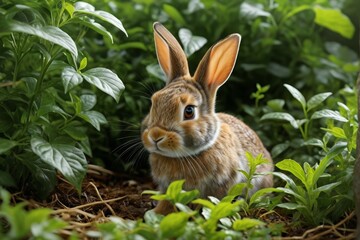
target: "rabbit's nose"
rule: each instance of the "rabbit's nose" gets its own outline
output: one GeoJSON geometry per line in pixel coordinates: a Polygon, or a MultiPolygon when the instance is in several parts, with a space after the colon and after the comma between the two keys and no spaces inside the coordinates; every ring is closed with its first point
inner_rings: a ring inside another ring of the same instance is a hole
{"type": "Polygon", "coordinates": [[[156,143],[157,143],[164,139],[164,137],[159,137],[155,139],[153,137],[152,140],[156,143]]]}
{"type": "Polygon", "coordinates": [[[149,130],[149,136],[151,140],[152,141],[156,144],[157,144],[162,141],[165,137],[161,129],[156,128],[149,130]]]}

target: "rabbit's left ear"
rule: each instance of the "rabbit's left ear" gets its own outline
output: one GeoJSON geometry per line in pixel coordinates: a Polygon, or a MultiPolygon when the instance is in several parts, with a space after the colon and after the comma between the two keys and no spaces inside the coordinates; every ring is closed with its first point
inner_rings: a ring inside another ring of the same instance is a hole
{"type": "Polygon", "coordinates": [[[173,35],[160,23],[156,22],[153,26],[154,30],[154,37],[157,56],[160,65],[162,69],[167,77],[167,83],[171,82],[174,79],[181,77],[190,77],[187,59],[185,54],[180,45],[173,35]]]}
{"type": "Polygon", "coordinates": [[[219,87],[228,79],[235,65],[241,40],[241,36],[238,34],[232,34],[223,40],[219,42],[210,48],[203,58],[199,64],[193,78],[201,84],[213,94],[214,94],[219,87]]]}

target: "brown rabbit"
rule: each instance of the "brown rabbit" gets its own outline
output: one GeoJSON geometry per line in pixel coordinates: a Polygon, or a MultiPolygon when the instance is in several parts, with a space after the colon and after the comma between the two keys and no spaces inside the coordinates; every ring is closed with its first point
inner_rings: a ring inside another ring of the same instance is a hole
{"type": "MultiPolygon", "coordinates": [[[[145,148],[151,153],[149,157],[153,179],[158,185],[160,191],[165,192],[169,184],[174,180],[185,179],[185,190],[198,189],[202,197],[213,196],[220,198],[224,197],[231,186],[245,180],[244,175],[237,170],[241,169],[246,171],[250,168],[244,153],[249,152],[254,156],[261,154],[269,160],[269,164],[260,165],[257,170],[258,174],[274,170],[271,157],[254,131],[241,121],[233,116],[222,113],[215,113],[215,102],[217,89],[229,78],[235,64],[241,39],[240,34],[233,34],[211,47],[201,61],[193,77],[189,73],[187,58],[180,45],[171,33],[161,23],[154,23],[154,36],[158,60],[167,77],[167,83],[164,88],[154,93],[151,99],[152,105],[149,113],[142,123],[142,141],[145,148]]],[[[273,183],[272,175],[261,175],[254,179],[252,192],[265,187],[271,187],[273,183]]],[[[155,209],[157,213],[166,214],[172,211],[173,207],[166,201],[160,201],[155,209]]]]}

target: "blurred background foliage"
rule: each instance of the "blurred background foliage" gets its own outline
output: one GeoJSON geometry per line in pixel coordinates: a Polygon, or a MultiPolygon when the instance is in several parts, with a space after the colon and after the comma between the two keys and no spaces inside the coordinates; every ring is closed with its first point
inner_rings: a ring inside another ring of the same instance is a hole
{"type": "MultiPolygon", "coordinates": [[[[139,137],[139,126],[149,107],[149,96],[164,85],[157,63],[153,40],[152,23],[160,20],[179,40],[178,31],[185,28],[193,34],[197,52],[189,56],[190,70],[192,74],[201,58],[212,44],[232,33],[237,32],[243,36],[236,66],[230,79],[218,92],[217,111],[224,111],[235,115],[242,119],[259,133],[276,160],[286,157],[293,157],[300,161],[313,163],[320,158],[318,149],[301,145],[306,139],[302,138],[301,134],[285,122],[260,121],[261,117],[267,112],[290,112],[296,119],[301,118],[302,111],[295,99],[293,100],[283,84],[289,84],[295,87],[308,99],[312,96],[324,92],[330,92],[334,95],[325,102],[327,108],[334,109],[337,102],[354,101],[354,90],[354,85],[359,67],[359,21],[356,9],[360,9],[360,2],[355,0],[341,0],[337,1],[311,0],[247,0],[203,0],[179,1],[162,0],[112,1],[108,0],[100,1],[88,1],[98,8],[108,11],[121,19],[128,33],[128,38],[119,32],[112,43],[103,39],[93,32],[87,34],[83,39],[84,46],[92,57],[88,64],[100,65],[111,69],[119,75],[126,87],[119,104],[114,105],[110,98],[99,93],[97,108],[103,111],[109,122],[101,133],[93,131],[92,143],[96,160],[104,161],[106,165],[119,170],[138,170],[146,167],[146,156],[133,146],[136,141],[125,143],[128,139],[139,137]],[[322,9],[330,11],[320,16],[322,9]],[[348,21],[348,25],[340,25],[348,21]]],[[[308,138],[322,136],[324,132],[320,128],[322,121],[311,122],[308,138]]]]}

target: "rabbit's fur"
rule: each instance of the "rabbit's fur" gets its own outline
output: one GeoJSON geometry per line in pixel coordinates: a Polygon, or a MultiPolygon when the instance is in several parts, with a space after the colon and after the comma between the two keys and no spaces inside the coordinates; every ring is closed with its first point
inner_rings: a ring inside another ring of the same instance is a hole
{"type": "MultiPolygon", "coordinates": [[[[270,163],[258,166],[257,173],[264,173],[274,170],[270,155],[255,132],[240,120],[230,115],[222,113],[215,113],[215,101],[217,89],[227,80],[233,69],[236,60],[241,38],[239,34],[233,34],[211,47],[201,61],[193,77],[190,76],[187,59],[180,45],[170,32],[161,23],[154,23],[154,36],[158,60],[168,79],[166,86],[152,95],[152,106],[149,113],[142,123],[142,141],[145,148],[151,153],[149,157],[153,178],[159,186],[160,191],[165,192],[169,184],[174,180],[185,179],[184,188],[188,190],[193,189],[199,189],[201,197],[214,196],[221,199],[233,184],[245,181],[245,177],[238,170],[248,170],[248,161],[245,156],[246,151],[255,156],[262,154],[270,163]]],[[[272,186],[272,174],[258,176],[253,181],[253,192],[261,188],[272,186]]],[[[167,201],[160,201],[154,211],[165,215],[173,210],[167,201]]]]}

